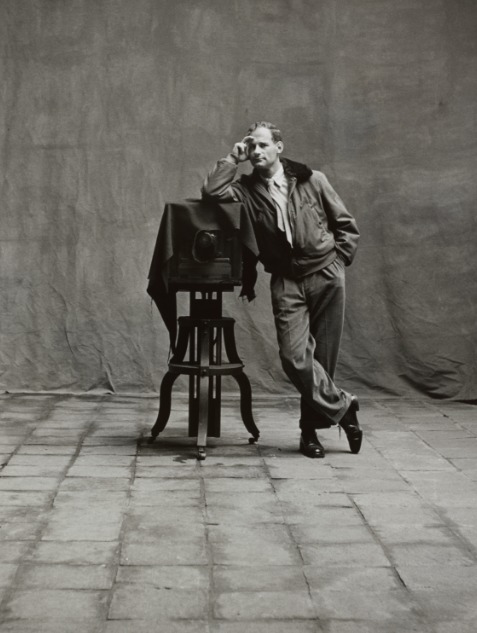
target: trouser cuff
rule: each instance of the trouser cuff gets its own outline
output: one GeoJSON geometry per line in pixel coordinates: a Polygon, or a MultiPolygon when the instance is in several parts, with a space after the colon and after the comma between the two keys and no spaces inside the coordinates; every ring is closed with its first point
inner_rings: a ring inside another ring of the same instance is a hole
{"type": "Polygon", "coordinates": [[[299,420],[299,429],[306,431],[312,430],[327,429],[331,427],[337,425],[330,421],[305,421],[299,420]]]}
{"type": "Polygon", "coordinates": [[[338,425],[341,421],[347,412],[351,404],[352,398],[351,394],[346,394],[346,399],[345,404],[332,419],[332,425],[338,425]]]}

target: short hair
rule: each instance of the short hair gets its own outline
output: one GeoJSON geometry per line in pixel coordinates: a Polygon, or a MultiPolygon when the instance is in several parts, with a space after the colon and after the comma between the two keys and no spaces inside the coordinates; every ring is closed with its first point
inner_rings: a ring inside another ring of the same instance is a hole
{"type": "Polygon", "coordinates": [[[269,129],[271,133],[272,139],[275,144],[283,140],[281,131],[277,127],[277,126],[270,122],[264,121],[260,121],[252,124],[248,129],[247,134],[250,134],[258,128],[262,127],[269,129]]]}

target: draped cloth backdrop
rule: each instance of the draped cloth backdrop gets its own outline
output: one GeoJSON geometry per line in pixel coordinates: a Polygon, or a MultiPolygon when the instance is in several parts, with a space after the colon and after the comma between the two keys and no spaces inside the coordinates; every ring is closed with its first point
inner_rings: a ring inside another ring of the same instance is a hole
{"type": "MultiPolygon", "coordinates": [[[[167,364],[168,334],[146,291],[147,275],[165,202],[198,196],[202,180],[217,158],[224,156],[254,120],[272,120],[283,130],[286,156],[324,171],[358,221],[362,236],[359,253],[347,276],[348,292],[347,316],[338,373],[340,383],[358,393],[415,394],[441,398],[476,399],[477,199],[477,3],[473,0],[358,0],[350,3],[343,0],[104,0],[0,0],[0,388],[5,391],[156,392],[167,364]]],[[[256,300],[250,304],[238,299],[238,291],[224,296],[225,312],[235,317],[239,350],[256,393],[293,394],[279,364],[269,298],[268,275],[259,272],[256,300]]],[[[187,296],[179,297],[179,312],[187,313],[187,296]]]]}

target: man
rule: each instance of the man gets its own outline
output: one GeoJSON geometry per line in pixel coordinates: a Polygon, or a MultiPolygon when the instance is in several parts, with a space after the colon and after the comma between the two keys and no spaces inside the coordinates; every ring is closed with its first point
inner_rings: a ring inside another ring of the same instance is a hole
{"type": "Polygon", "coordinates": [[[225,201],[241,201],[253,225],[261,262],[271,275],[271,295],[281,361],[284,371],[301,395],[300,451],[310,458],[323,458],[326,452],[317,437],[316,430],[338,424],[346,431],[351,452],[359,453],[363,435],[356,414],[359,407],[357,398],[337,387],[333,381],[337,361],[344,320],[345,286],[344,267],[352,262],[357,247],[359,232],[355,221],[331,186],[323,173],[311,170],[305,165],[281,157],[284,147],[281,132],[271,122],[257,122],[252,125],[243,140],[235,144],[231,152],[217,163],[204,182],[202,195],[225,201]],[[238,164],[249,160],[254,172],[236,179],[238,164]]]}

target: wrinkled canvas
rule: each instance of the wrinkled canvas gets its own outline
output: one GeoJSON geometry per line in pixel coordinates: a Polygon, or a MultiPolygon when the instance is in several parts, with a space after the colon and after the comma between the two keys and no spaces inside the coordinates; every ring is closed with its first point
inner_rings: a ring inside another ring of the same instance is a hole
{"type": "MultiPolygon", "coordinates": [[[[445,398],[477,399],[476,322],[477,166],[475,136],[477,93],[477,6],[474,2],[367,0],[362,2],[261,0],[225,1],[148,0],[108,2],[80,0],[73,2],[0,0],[0,279],[0,389],[156,393],[168,362],[168,334],[146,291],[148,272],[164,203],[198,195],[205,172],[243,136],[250,122],[269,118],[283,129],[286,156],[324,171],[357,220],[362,234],[359,253],[347,276],[349,302],[337,381],[358,393],[417,394],[445,398]]],[[[269,299],[268,275],[260,271],[255,302],[242,302],[237,291],[224,297],[225,313],[236,317],[237,345],[256,393],[294,393],[279,365],[269,299]]],[[[179,297],[179,312],[188,313],[187,296],[179,297]]]]}

